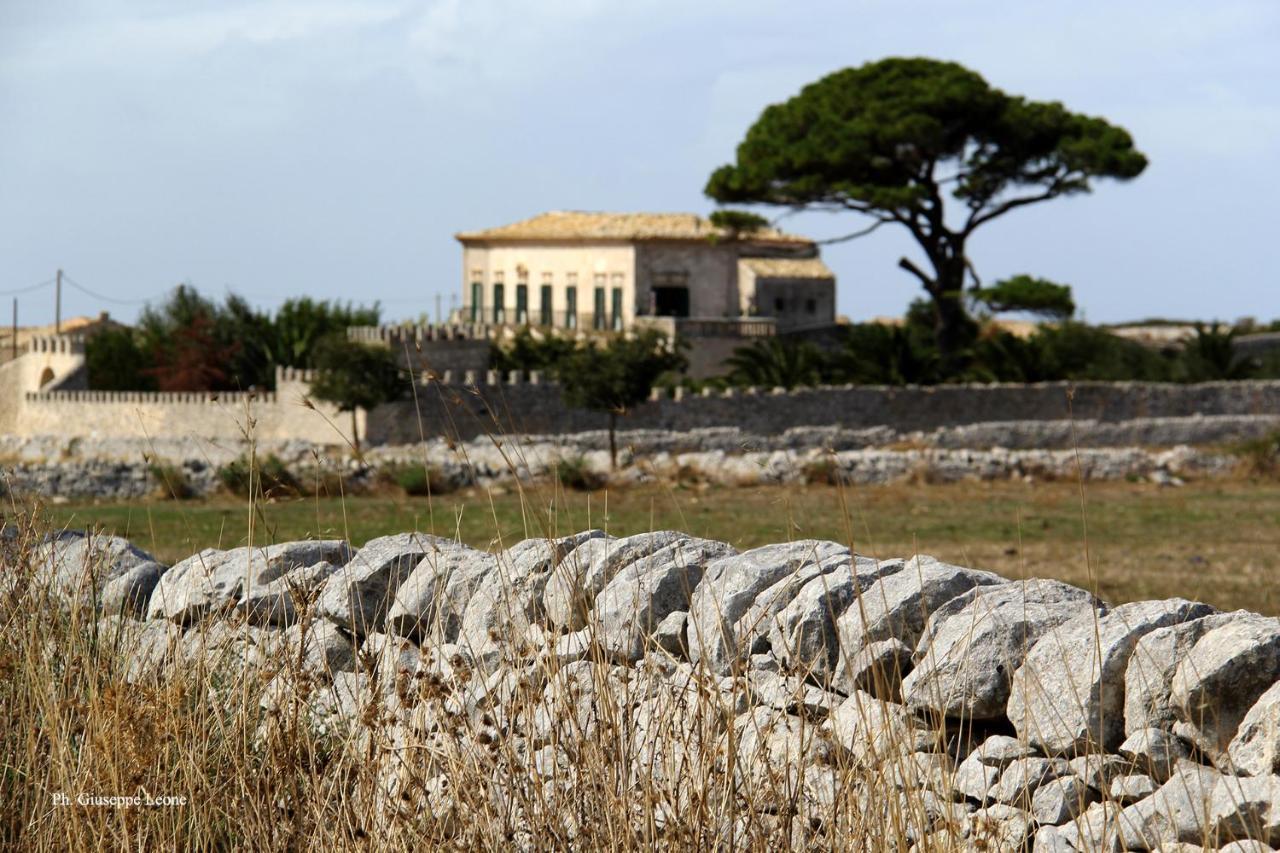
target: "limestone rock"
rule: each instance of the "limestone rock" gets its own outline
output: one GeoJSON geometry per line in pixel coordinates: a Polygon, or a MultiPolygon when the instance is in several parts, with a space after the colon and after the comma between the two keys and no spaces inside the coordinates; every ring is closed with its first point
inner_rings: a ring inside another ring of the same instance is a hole
{"type": "Polygon", "coordinates": [[[588,613],[598,594],[617,573],[635,561],[653,554],[690,537],[686,534],[674,531],[655,531],[622,538],[603,537],[583,543],[571,559],[562,562],[547,582],[543,595],[543,605],[548,623],[574,631],[587,625],[588,613]]]}
{"type": "Polygon", "coordinates": [[[401,636],[419,639],[430,637],[439,641],[452,642],[457,639],[467,605],[486,577],[497,568],[498,557],[454,542],[424,554],[397,589],[391,606],[388,610],[385,625],[387,631],[401,636]]]}
{"type": "Polygon", "coordinates": [[[1251,840],[1273,845],[1280,844],[1280,777],[1272,775],[1245,777],[1224,776],[1214,787],[1209,812],[1214,837],[1222,841],[1251,840]]]}
{"type": "Polygon", "coordinates": [[[1002,769],[1014,760],[1034,756],[1036,751],[1022,741],[1006,735],[995,734],[990,736],[970,752],[970,756],[985,765],[1002,769]]]}
{"type": "Polygon", "coordinates": [[[1015,674],[1006,713],[1021,736],[1048,754],[1066,754],[1090,746],[1112,751],[1124,738],[1124,706],[1123,677],[1130,655],[1141,636],[1154,630],[1212,614],[1212,607],[1176,598],[1163,601],[1147,601],[1124,604],[1101,616],[1085,613],[1045,633],[1031,649],[1025,661],[1015,674]]]}
{"type": "Polygon", "coordinates": [[[1249,615],[1233,619],[1206,632],[1179,664],[1171,685],[1171,698],[1180,719],[1175,729],[1216,760],[1224,758],[1242,720],[1264,692],[1280,679],[1280,619],[1249,615]]]}
{"type": "Polygon", "coordinates": [[[1002,768],[997,765],[986,764],[977,756],[972,754],[957,766],[952,782],[955,792],[980,804],[992,799],[991,791],[999,780],[1002,768]]]}
{"type": "Polygon", "coordinates": [[[258,587],[271,583],[291,570],[324,561],[343,566],[351,555],[350,546],[343,541],[325,540],[282,543],[261,548],[247,546],[225,551],[207,549],[175,565],[162,576],[153,593],[148,608],[148,618],[167,618],[182,624],[189,624],[205,615],[232,608],[244,594],[255,594],[258,587]]]}
{"type": "Polygon", "coordinates": [[[123,538],[93,532],[63,531],[53,535],[35,549],[34,583],[49,589],[68,603],[91,605],[104,614],[141,615],[146,612],[149,598],[165,567],[123,538]]]}
{"type": "Polygon", "coordinates": [[[1118,777],[1113,779],[1109,790],[1109,798],[1125,806],[1145,799],[1153,794],[1159,786],[1152,777],[1145,774],[1137,773],[1118,777]]]}
{"type": "Polygon", "coordinates": [[[1162,783],[1168,780],[1180,762],[1190,757],[1190,752],[1185,742],[1172,733],[1161,729],[1149,728],[1138,730],[1130,734],[1118,748],[1119,754],[1133,762],[1134,766],[1153,777],[1157,782],[1162,783]]]}
{"type": "Polygon", "coordinates": [[[156,586],[167,569],[163,564],[153,561],[146,561],[131,566],[110,579],[102,586],[99,599],[99,610],[104,613],[122,613],[141,616],[146,612],[149,600],[156,586]]]}
{"type": "Polygon", "coordinates": [[[688,613],[684,611],[673,611],[663,618],[655,628],[652,639],[658,648],[679,659],[688,659],[686,644],[688,613]]]}
{"type": "Polygon", "coordinates": [[[739,648],[753,654],[769,652],[782,661],[786,656],[785,650],[771,647],[775,639],[794,644],[797,629],[812,636],[814,628],[827,637],[821,644],[823,659],[838,661],[838,642],[834,635],[834,622],[847,602],[841,605],[841,599],[866,588],[876,581],[903,568],[902,561],[880,561],[851,555],[846,551],[829,553],[821,563],[806,565],[761,592],[734,625],[733,634],[739,648]],[[799,604],[792,606],[806,587],[811,588],[799,604]],[[822,610],[814,609],[819,599],[828,605],[822,610]],[[790,607],[785,619],[780,616],[790,607]]]}
{"type": "Polygon", "coordinates": [[[860,691],[855,691],[836,707],[822,727],[834,741],[848,751],[854,762],[864,766],[877,767],[887,760],[914,752],[930,751],[939,745],[940,735],[915,718],[905,706],[885,701],[860,691]]]}
{"type": "Polygon", "coordinates": [[[337,625],[321,620],[315,620],[308,625],[296,624],[284,630],[281,635],[281,667],[288,672],[301,672],[332,677],[333,673],[340,671],[355,671],[357,663],[355,647],[348,636],[337,625]]]}
{"type": "Polygon", "coordinates": [[[1228,748],[1230,763],[1235,772],[1249,776],[1263,776],[1280,771],[1280,681],[1265,691],[1247,712],[1228,748]]]}
{"type": "Polygon", "coordinates": [[[998,781],[990,792],[990,796],[999,802],[1020,807],[1029,807],[1034,794],[1043,785],[1070,773],[1069,766],[1065,760],[1039,757],[1018,758],[1009,763],[1003,770],[998,781]]]}
{"type": "Polygon", "coordinates": [[[573,559],[572,554],[585,543],[606,537],[603,531],[593,530],[556,539],[530,539],[517,544],[498,556],[495,568],[480,580],[467,604],[458,633],[458,641],[482,669],[490,673],[501,663],[513,665],[539,651],[535,643],[530,643],[530,627],[544,619],[543,599],[546,586],[561,562],[573,559]]]}
{"type": "Polygon", "coordinates": [[[327,579],[339,570],[333,563],[323,562],[294,569],[273,581],[242,594],[235,608],[250,624],[283,627],[293,624],[298,618],[300,603],[314,603],[314,598],[327,579]]]}
{"type": "Polygon", "coordinates": [[[931,616],[916,651],[917,667],[903,680],[903,698],[909,706],[967,719],[995,719],[1004,713],[1015,672],[1022,662],[1029,648],[1047,632],[1073,618],[1089,612],[1099,604],[1088,592],[1055,581],[1032,580],[1023,582],[976,587],[944,604],[931,616]]]}
{"type": "Polygon", "coordinates": [[[1034,791],[1029,811],[1038,824],[1059,825],[1073,819],[1087,808],[1090,804],[1098,799],[1097,793],[1078,777],[1068,772],[1064,775],[1044,782],[1034,791]]]}
{"type": "Polygon", "coordinates": [[[720,675],[729,675],[735,664],[747,656],[749,651],[735,634],[734,626],[762,592],[783,580],[818,566],[829,565],[831,560],[849,559],[849,549],[836,543],[816,540],[804,540],[795,542],[764,546],[740,554],[723,557],[708,564],[703,580],[690,603],[689,646],[692,660],[701,662],[720,675]]]}
{"type": "Polygon", "coordinates": [[[1218,771],[1187,761],[1180,761],[1167,781],[1151,796],[1122,810],[1118,819],[1121,842],[1128,850],[1143,850],[1164,849],[1177,842],[1202,843],[1208,836],[1210,830],[1209,811],[1213,789],[1223,776],[1218,771]]]}
{"type": "Polygon", "coordinates": [[[1125,734],[1144,728],[1172,729],[1178,719],[1171,695],[1172,682],[1178,665],[1206,632],[1248,614],[1243,611],[1217,614],[1155,630],[1139,638],[1124,672],[1125,734]]]}
{"type": "Polygon", "coordinates": [[[733,553],[733,549],[724,543],[699,539],[680,540],[649,556],[632,563],[615,576],[597,596],[593,616],[600,621],[602,644],[610,654],[622,660],[636,661],[641,658],[658,625],[673,611],[687,611],[693,593],[700,581],[707,564],[716,558],[733,553]]]}
{"type": "Polygon", "coordinates": [[[325,583],[317,603],[318,614],[343,627],[357,637],[383,631],[386,614],[399,587],[427,553],[453,548],[453,541],[422,533],[405,533],[376,538],[368,542],[325,583]]]}
{"type": "Polygon", "coordinates": [[[834,689],[846,694],[853,690],[862,690],[892,701],[901,701],[901,682],[912,666],[912,650],[895,637],[871,642],[863,646],[850,658],[846,656],[847,650],[842,647],[832,685],[834,689]]]}
{"type": "Polygon", "coordinates": [[[994,574],[948,565],[928,555],[907,560],[901,571],[895,572],[871,584],[861,595],[856,605],[849,607],[837,622],[842,652],[854,655],[863,646],[880,641],[895,639],[912,649],[916,647],[928,618],[937,608],[976,586],[1003,583],[1003,579],[994,574]]]}

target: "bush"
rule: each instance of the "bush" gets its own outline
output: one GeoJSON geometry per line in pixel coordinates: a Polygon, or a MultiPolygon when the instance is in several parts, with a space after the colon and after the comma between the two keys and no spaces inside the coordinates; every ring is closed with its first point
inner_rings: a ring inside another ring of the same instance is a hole
{"type": "Polygon", "coordinates": [[[822,456],[808,461],[804,464],[802,471],[804,482],[811,485],[841,485],[847,483],[847,477],[832,456],[822,456]]]}
{"type": "Polygon", "coordinates": [[[555,475],[562,486],[579,491],[592,491],[605,486],[605,478],[591,469],[584,456],[576,455],[561,458],[556,464],[555,475]]]}
{"type": "Polygon", "coordinates": [[[1232,453],[1240,458],[1244,472],[1249,476],[1262,477],[1275,477],[1280,474],[1280,431],[1274,431],[1264,436],[1239,442],[1229,448],[1232,453]]]}
{"type": "Polygon", "coordinates": [[[263,458],[241,456],[218,469],[218,477],[224,488],[231,494],[250,499],[257,497],[274,497],[299,494],[302,490],[297,479],[277,456],[271,454],[263,458]]]}
{"type": "Polygon", "coordinates": [[[382,468],[379,473],[381,479],[393,483],[410,496],[444,495],[456,491],[456,485],[440,471],[433,467],[417,464],[393,464],[382,468]]]}
{"type": "Polygon", "coordinates": [[[186,472],[182,467],[166,462],[156,462],[148,463],[148,470],[155,484],[154,495],[162,499],[183,500],[195,497],[195,491],[191,484],[186,472]]]}

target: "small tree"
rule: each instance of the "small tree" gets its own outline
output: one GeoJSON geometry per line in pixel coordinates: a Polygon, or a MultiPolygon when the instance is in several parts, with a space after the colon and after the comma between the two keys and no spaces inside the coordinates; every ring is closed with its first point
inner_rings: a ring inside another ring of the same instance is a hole
{"type": "Polygon", "coordinates": [[[647,399],[658,378],[667,371],[683,370],[687,363],[682,354],[668,346],[665,337],[656,332],[646,331],[632,338],[614,337],[604,346],[586,344],[563,359],[558,374],[564,400],[570,406],[608,413],[611,468],[617,468],[616,426],[617,418],[647,399]]]}
{"type": "Polygon", "coordinates": [[[730,369],[729,379],[738,385],[792,388],[819,384],[822,380],[823,364],[823,353],[810,342],[774,337],[760,340],[749,346],[737,348],[725,362],[730,369]]]}
{"type": "Polygon", "coordinates": [[[325,340],[316,350],[317,375],[311,387],[312,393],[316,398],[335,404],[340,411],[352,412],[352,443],[358,454],[360,443],[356,413],[358,409],[370,410],[381,404],[399,399],[404,393],[407,381],[389,349],[352,342],[339,335],[325,340]]]}

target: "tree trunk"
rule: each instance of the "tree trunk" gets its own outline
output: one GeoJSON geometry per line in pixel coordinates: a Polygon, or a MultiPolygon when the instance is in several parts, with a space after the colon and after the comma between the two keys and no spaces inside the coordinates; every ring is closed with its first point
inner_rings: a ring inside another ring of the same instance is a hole
{"type": "Polygon", "coordinates": [[[940,250],[929,256],[934,269],[934,276],[931,283],[925,285],[933,300],[935,313],[935,338],[944,369],[949,376],[960,369],[960,357],[970,338],[973,324],[964,304],[964,288],[966,269],[966,259],[964,245],[958,237],[953,236],[943,242],[940,250]]]}
{"type": "Polygon", "coordinates": [[[955,369],[961,352],[966,344],[967,330],[970,320],[966,311],[959,291],[948,291],[934,294],[935,314],[935,336],[941,358],[948,371],[955,369]]]}
{"type": "Polygon", "coordinates": [[[611,466],[611,470],[616,471],[617,465],[616,430],[617,414],[614,410],[609,412],[609,443],[611,466]]]}
{"type": "Polygon", "coordinates": [[[352,431],[352,440],[354,449],[357,456],[360,456],[360,441],[358,429],[357,408],[351,409],[352,431]]]}

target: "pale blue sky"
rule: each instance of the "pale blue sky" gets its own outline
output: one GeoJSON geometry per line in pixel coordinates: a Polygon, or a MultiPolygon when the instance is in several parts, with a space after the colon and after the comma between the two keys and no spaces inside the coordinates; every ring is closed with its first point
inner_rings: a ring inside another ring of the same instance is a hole
{"type": "MultiPolygon", "coordinates": [[[[237,2],[4,0],[0,10],[0,292],[37,284],[61,265],[77,283],[124,301],[155,296],[184,279],[217,296],[231,288],[266,308],[293,294],[382,302],[390,318],[434,310],[434,294],[457,292],[460,256],[453,232],[509,222],[548,209],[709,211],[701,186],[763,108],[832,70],[889,55],[922,55],[958,60],[1006,90],[1104,116],[1128,128],[1152,163],[1140,179],[1016,213],[978,233],[971,254],[985,280],[1024,271],[1071,283],[1089,320],[1108,321],[1151,315],[1211,317],[1280,316],[1275,267],[1280,189],[1280,4],[1273,2],[950,2],[813,2],[604,0],[405,0],[237,2]]],[[[832,247],[824,254],[839,278],[839,311],[853,318],[899,313],[917,290],[895,260],[914,249],[908,236],[883,229],[865,240],[832,247]]],[[[789,218],[785,227],[821,239],[858,225],[851,217],[808,215],[789,218]]],[[[131,318],[137,306],[104,303],[68,288],[64,315],[100,310],[131,318]]],[[[24,323],[52,320],[52,291],[20,296],[24,323]]]]}

